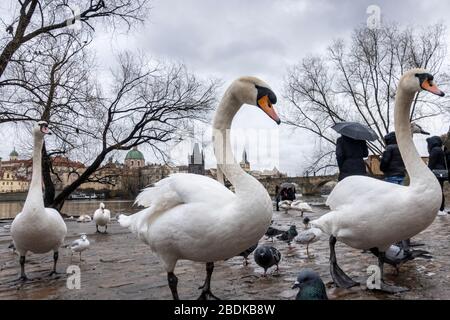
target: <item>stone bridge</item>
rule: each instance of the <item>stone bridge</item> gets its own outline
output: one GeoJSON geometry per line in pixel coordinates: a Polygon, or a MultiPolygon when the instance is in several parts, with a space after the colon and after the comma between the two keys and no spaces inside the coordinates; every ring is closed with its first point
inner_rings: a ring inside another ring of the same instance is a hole
{"type": "Polygon", "coordinates": [[[272,178],[266,178],[258,179],[265,187],[268,191],[271,196],[275,195],[275,188],[276,186],[286,182],[292,183],[296,183],[299,187],[296,191],[304,195],[315,195],[320,194],[321,188],[326,184],[330,182],[337,182],[338,177],[336,174],[331,176],[320,176],[298,177],[272,178]]]}

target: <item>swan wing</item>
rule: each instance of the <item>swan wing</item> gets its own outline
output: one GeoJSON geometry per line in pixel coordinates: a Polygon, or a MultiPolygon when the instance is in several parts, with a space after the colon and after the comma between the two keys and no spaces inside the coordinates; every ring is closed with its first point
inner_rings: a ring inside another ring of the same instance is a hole
{"type": "Polygon", "coordinates": [[[135,203],[143,207],[160,206],[160,209],[167,210],[177,205],[196,202],[213,202],[218,205],[226,204],[235,199],[235,194],[215,180],[211,178],[200,175],[190,174],[174,174],[156,183],[154,187],[150,187],[142,191],[137,197],[135,203]]]}
{"type": "Polygon", "coordinates": [[[374,201],[374,203],[379,202],[380,196],[391,192],[395,192],[404,188],[404,186],[397,185],[373,178],[362,176],[351,176],[338,183],[329,196],[326,203],[333,211],[338,210],[344,206],[350,205],[354,205],[359,202],[361,202],[365,205],[374,201]]]}
{"type": "Polygon", "coordinates": [[[144,190],[137,196],[135,203],[139,205],[148,207],[130,216],[120,215],[118,221],[121,226],[130,228],[131,231],[138,234],[146,234],[148,228],[157,217],[171,209],[181,205],[200,203],[212,204],[216,207],[227,205],[235,199],[235,194],[215,180],[204,176],[192,174],[174,174],[156,183],[154,187],[151,187],[144,190]]]}

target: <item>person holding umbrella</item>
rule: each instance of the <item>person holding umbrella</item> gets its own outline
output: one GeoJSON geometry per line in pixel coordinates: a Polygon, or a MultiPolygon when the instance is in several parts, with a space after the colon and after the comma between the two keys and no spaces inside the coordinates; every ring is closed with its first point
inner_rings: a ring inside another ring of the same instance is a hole
{"type": "Polygon", "coordinates": [[[336,148],[336,157],[339,169],[339,176],[338,180],[340,181],[350,176],[357,175],[367,175],[366,165],[364,161],[364,158],[368,157],[368,147],[366,141],[375,141],[377,137],[376,133],[368,127],[356,122],[343,122],[337,124],[332,128],[343,136],[337,139],[336,148]]]}

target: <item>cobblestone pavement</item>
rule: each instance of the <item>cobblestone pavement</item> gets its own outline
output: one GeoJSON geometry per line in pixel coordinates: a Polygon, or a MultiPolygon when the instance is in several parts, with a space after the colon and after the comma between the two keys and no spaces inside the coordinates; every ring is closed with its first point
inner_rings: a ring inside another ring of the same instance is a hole
{"type": "MultiPolygon", "coordinates": [[[[8,229],[2,228],[7,222],[0,223],[0,299],[171,299],[170,291],[167,285],[166,274],[160,262],[147,246],[137,240],[135,236],[113,222],[107,235],[95,234],[95,223],[82,224],[67,220],[68,229],[67,244],[77,238],[79,233],[86,232],[91,242],[91,248],[83,254],[84,262],[79,263],[78,256],[74,256],[71,263],[69,249],[61,249],[58,267],[60,272],[65,272],[69,264],[79,264],[81,271],[81,290],[69,290],[66,286],[67,275],[63,274],[51,277],[47,276],[52,266],[52,254],[38,255],[32,254],[27,257],[26,272],[32,280],[24,284],[13,281],[18,278],[19,265],[17,256],[8,250],[11,239],[8,229]]],[[[271,269],[267,278],[260,277],[264,271],[254,263],[252,255],[248,266],[244,268],[242,257],[236,257],[227,261],[216,263],[212,283],[212,292],[223,299],[294,299],[296,292],[291,288],[299,269],[307,267],[316,270],[327,284],[329,299],[450,299],[450,260],[449,246],[450,214],[449,217],[438,217],[430,228],[414,238],[414,241],[425,243],[425,249],[430,251],[433,256],[431,260],[418,259],[403,265],[399,276],[395,276],[395,271],[390,266],[386,267],[388,281],[410,288],[410,292],[394,295],[370,292],[363,285],[349,290],[335,289],[331,282],[328,263],[329,251],[327,238],[310,246],[310,251],[315,257],[307,258],[304,246],[294,244],[291,249],[283,242],[275,240],[273,245],[281,251],[282,259],[278,274],[271,269]]],[[[354,250],[342,244],[337,245],[338,261],[344,271],[362,283],[366,282],[368,265],[377,263],[376,258],[359,250],[354,250]]],[[[199,294],[198,288],[204,281],[204,265],[187,261],[179,261],[176,270],[179,281],[179,294],[182,299],[196,299],[199,294]]],[[[286,230],[290,224],[295,223],[298,229],[302,228],[302,220],[296,212],[282,213],[274,212],[274,226],[286,230]]],[[[322,207],[314,207],[315,212],[309,215],[313,219],[326,212],[322,207]]],[[[259,244],[272,243],[262,238],[259,244]]]]}

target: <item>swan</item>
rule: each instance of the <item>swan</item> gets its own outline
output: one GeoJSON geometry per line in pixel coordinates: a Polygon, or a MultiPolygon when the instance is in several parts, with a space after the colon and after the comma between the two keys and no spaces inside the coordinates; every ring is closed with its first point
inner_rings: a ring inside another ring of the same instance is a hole
{"type": "Polygon", "coordinates": [[[400,186],[364,176],[355,176],[349,177],[338,183],[328,198],[326,203],[332,210],[311,223],[313,227],[317,227],[330,236],[330,269],[332,278],[338,287],[349,288],[357,284],[341,270],[336,261],[335,246],[337,239],[351,247],[364,250],[377,249],[380,253],[378,258],[382,278],[380,290],[392,293],[407,290],[386,284],[383,280],[383,260],[386,250],[393,244],[399,241],[410,238],[424,230],[434,221],[441,202],[441,191],[439,183],[434,175],[428,168],[419,155],[412,139],[410,123],[410,113],[411,105],[417,93],[423,89],[439,96],[445,95],[434,83],[434,77],[423,69],[414,69],[404,73],[399,82],[396,97],[394,121],[398,145],[411,181],[410,186],[400,186]]]}
{"type": "Polygon", "coordinates": [[[100,203],[99,209],[96,210],[94,214],[93,219],[95,221],[96,225],[96,232],[100,234],[98,227],[101,226],[105,227],[105,231],[104,232],[106,235],[107,231],[107,226],[110,221],[111,217],[110,216],[110,210],[106,209],[104,203],[100,203]]]}
{"type": "Polygon", "coordinates": [[[290,207],[290,209],[296,211],[300,211],[301,215],[302,218],[305,212],[313,212],[313,211],[310,205],[307,203],[300,200],[295,200],[297,201],[293,201],[290,207]]]}
{"type": "Polygon", "coordinates": [[[41,159],[44,136],[50,133],[47,122],[41,120],[33,129],[34,144],[33,157],[32,177],[27,197],[22,210],[15,218],[11,227],[11,234],[16,249],[20,257],[21,273],[20,280],[27,280],[25,272],[25,259],[27,252],[42,254],[53,250],[54,254],[53,256],[54,262],[53,269],[50,275],[57,273],[56,268],[58,257],[59,249],[62,244],[67,233],[67,228],[65,223],[59,212],[54,209],[44,207],[42,187],[42,178],[41,159]]]}
{"type": "Polygon", "coordinates": [[[82,214],[77,220],[77,222],[81,223],[90,222],[92,221],[92,218],[87,214],[82,214]]]}
{"type": "Polygon", "coordinates": [[[136,203],[147,208],[131,216],[119,215],[119,222],[122,227],[128,227],[159,256],[167,272],[169,287],[174,299],[178,299],[177,284],[178,280],[174,272],[177,261],[181,259],[206,263],[206,278],[199,299],[215,298],[210,289],[210,283],[215,261],[225,260],[234,257],[259,241],[270,225],[272,216],[272,201],[264,186],[253,177],[245,172],[234,159],[230,139],[230,129],[233,118],[243,104],[257,106],[278,124],[281,122],[273,106],[277,99],[274,93],[266,83],[255,77],[243,77],[234,81],[226,91],[216,111],[213,122],[213,144],[218,166],[218,181],[204,176],[191,174],[174,174],[156,183],[154,187],[145,189],[136,197],[136,203]],[[237,191],[233,193],[220,182],[223,173],[237,191]]]}
{"type": "Polygon", "coordinates": [[[284,200],[279,202],[279,208],[283,209],[286,212],[284,212],[286,215],[291,208],[292,201],[288,200],[284,200]]]}

